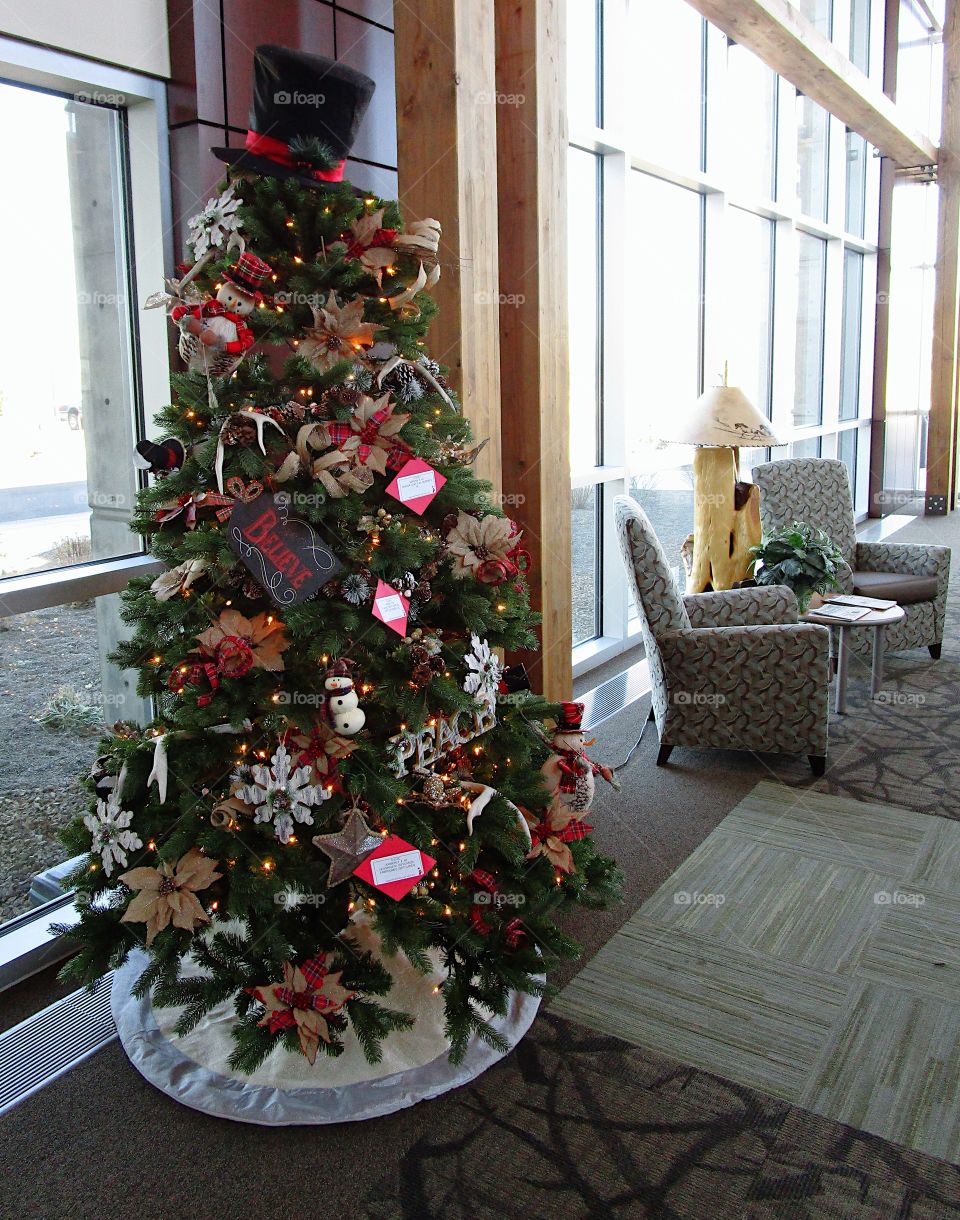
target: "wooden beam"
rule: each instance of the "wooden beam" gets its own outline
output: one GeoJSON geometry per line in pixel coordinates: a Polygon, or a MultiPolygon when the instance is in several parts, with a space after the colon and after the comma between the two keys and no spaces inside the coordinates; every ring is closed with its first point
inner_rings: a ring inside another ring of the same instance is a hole
{"type": "Polygon", "coordinates": [[[896,103],[852,63],[788,0],[687,0],[698,12],[738,43],[752,51],[806,95],[831,112],[902,168],[934,164],[938,158],[936,146],[910,123],[896,103]]]}
{"type": "Polygon", "coordinates": [[[957,394],[958,316],[960,305],[958,297],[958,258],[960,230],[960,0],[947,0],[943,39],[944,60],[941,146],[938,170],[939,199],[933,323],[931,396],[927,443],[926,513],[937,515],[954,507],[957,394]]]}
{"type": "Polygon", "coordinates": [[[477,437],[490,439],[477,464],[477,475],[491,481],[499,493],[500,477],[496,122],[493,0],[407,0],[395,6],[395,52],[398,137],[399,200],[406,220],[436,217],[444,228],[440,251],[442,275],[434,294],[441,309],[430,331],[429,355],[450,367],[452,380],[477,437]]]}
{"type": "Polygon", "coordinates": [[[566,187],[565,5],[562,0],[495,0],[497,67],[496,81],[500,227],[500,284],[503,295],[500,316],[503,489],[508,510],[524,528],[524,543],[531,556],[531,596],[542,617],[542,652],[531,674],[534,686],[554,700],[572,697],[572,603],[567,296],[566,187]]]}

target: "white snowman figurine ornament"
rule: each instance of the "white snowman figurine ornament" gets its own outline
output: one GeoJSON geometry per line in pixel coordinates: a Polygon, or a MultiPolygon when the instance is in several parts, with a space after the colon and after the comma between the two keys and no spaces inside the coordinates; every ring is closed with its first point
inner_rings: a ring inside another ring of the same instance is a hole
{"type": "Polygon", "coordinates": [[[325,680],[327,718],[332,728],[341,736],[352,736],[360,732],[365,723],[365,715],[360,707],[347,662],[342,660],[335,663],[327,672],[325,680]]]}
{"type": "Polygon", "coordinates": [[[268,264],[251,253],[245,251],[225,273],[215,299],[191,305],[179,305],[170,313],[180,330],[179,351],[190,372],[203,372],[219,378],[229,373],[254,343],[254,335],[245,320],[264,299],[262,288],[273,271],[268,264]]]}

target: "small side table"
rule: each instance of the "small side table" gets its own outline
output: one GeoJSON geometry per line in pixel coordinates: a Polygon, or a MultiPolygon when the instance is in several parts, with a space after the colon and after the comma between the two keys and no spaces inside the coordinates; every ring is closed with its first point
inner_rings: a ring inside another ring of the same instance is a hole
{"type": "Polygon", "coordinates": [[[902,607],[896,606],[886,610],[872,611],[852,622],[842,622],[819,613],[817,609],[810,609],[801,617],[803,621],[827,626],[838,630],[838,640],[835,703],[835,711],[839,716],[846,713],[846,693],[849,651],[848,632],[853,628],[872,628],[873,634],[871,685],[871,697],[875,697],[880,691],[883,676],[884,632],[887,626],[902,621],[906,615],[902,607]]]}

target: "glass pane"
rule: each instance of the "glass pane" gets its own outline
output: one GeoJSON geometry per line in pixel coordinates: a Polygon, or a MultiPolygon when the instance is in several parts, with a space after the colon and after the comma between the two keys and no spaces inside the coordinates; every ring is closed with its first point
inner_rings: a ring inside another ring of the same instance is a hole
{"type": "Polygon", "coordinates": [[[572,546],[572,591],[573,641],[575,645],[599,636],[598,593],[598,506],[600,489],[594,486],[575,488],[571,492],[572,546]]]}
{"type": "Polygon", "coordinates": [[[796,333],[794,425],[798,427],[820,424],[822,417],[824,336],[824,312],[826,249],[826,241],[804,233],[798,233],[798,282],[796,333]]]}
{"type": "Polygon", "coordinates": [[[7,576],[123,555],[140,549],[127,527],[137,485],[133,453],[135,419],[121,187],[122,136],[118,113],[109,109],[0,82],[0,125],[6,134],[11,164],[27,165],[43,148],[43,187],[29,174],[8,174],[0,198],[0,232],[37,235],[35,240],[7,240],[3,262],[9,290],[0,301],[0,575],[7,576]],[[52,318],[42,323],[38,309],[43,285],[55,286],[52,318]]]}
{"type": "Polygon", "coordinates": [[[919,5],[901,3],[899,20],[896,95],[898,107],[904,108],[906,118],[937,143],[940,137],[943,74],[942,5],[934,4],[934,9],[938,9],[940,30],[936,29],[919,5]]]}
{"type": "Polygon", "coordinates": [[[852,428],[840,432],[838,438],[838,457],[848,468],[851,489],[855,503],[857,484],[856,479],[857,465],[858,429],[852,428]]]}
{"type": "Polygon", "coordinates": [[[739,386],[754,405],[769,416],[772,369],[772,266],[774,222],[731,206],[727,213],[725,250],[728,260],[726,282],[728,327],[726,348],[730,383],[739,386]]]}
{"type": "Polygon", "coordinates": [[[827,206],[828,155],[829,145],[829,113],[806,96],[797,94],[798,157],[797,197],[801,213],[820,220],[826,220],[827,206]]]}
{"type": "Polygon", "coordinates": [[[860,370],[861,362],[864,260],[863,255],[853,250],[845,250],[844,262],[843,321],[841,348],[841,377],[839,419],[844,420],[857,418],[859,411],[860,370]]]}
{"type": "Polygon", "coordinates": [[[146,722],[145,702],[136,696],[136,673],[118,671],[104,657],[131,629],[119,619],[119,597],[113,595],[6,618],[0,634],[0,666],[5,676],[5,696],[0,702],[0,741],[4,755],[0,771],[0,923],[56,895],[54,876],[37,877],[63,863],[65,852],[57,834],[88,801],[78,777],[89,774],[101,726],[121,719],[146,722]]]}
{"type": "Polygon", "coordinates": [[[790,447],[790,457],[797,458],[819,457],[821,449],[821,439],[818,435],[792,443],[790,447]]]}
{"type": "Polygon", "coordinates": [[[598,92],[598,8],[596,0],[580,0],[567,6],[567,91],[569,120],[574,127],[600,125],[602,121],[598,92]]]}
{"type": "Polygon", "coordinates": [[[851,0],[850,19],[850,35],[849,56],[854,65],[866,74],[870,71],[870,42],[871,0],[851,0]]]}
{"type": "Polygon", "coordinates": [[[797,0],[797,6],[800,10],[816,27],[826,38],[830,38],[832,33],[832,17],[833,5],[832,0],[797,0]]]}
{"type": "Polygon", "coordinates": [[[703,19],[683,0],[655,0],[655,3],[631,3],[629,11],[629,48],[633,104],[630,113],[632,150],[643,158],[671,165],[702,169],[703,83],[703,19]]]}
{"type": "Polygon", "coordinates": [[[568,155],[568,197],[569,215],[577,217],[577,223],[568,227],[570,250],[568,261],[568,283],[570,330],[577,338],[570,346],[570,436],[572,465],[575,471],[594,466],[598,460],[598,419],[600,336],[599,314],[600,256],[599,157],[572,147],[568,155]]]}
{"type": "Polygon", "coordinates": [[[661,442],[661,423],[671,414],[690,406],[700,393],[702,356],[703,206],[701,195],[634,171],[630,185],[630,228],[637,233],[657,233],[657,240],[638,243],[632,280],[638,288],[628,296],[628,333],[632,336],[634,364],[637,374],[637,390],[632,396],[626,424],[627,460],[632,474],[628,490],[645,508],[679,576],[679,547],[693,528],[692,448],[661,442]]]}
{"type": "Polygon", "coordinates": [[[860,237],[864,237],[865,206],[868,146],[864,138],[848,129],[846,133],[846,179],[845,202],[845,231],[860,237]]]}
{"type": "Polygon", "coordinates": [[[728,107],[724,127],[724,150],[726,166],[731,182],[745,193],[763,198],[774,198],[774,142],[777,75],[751,52],[732,41],[728,45],[727,100],[728,107]]]}
{"type": "Polygon", "coordinates": [[[938,215],[938,186],[898,182],[893,191],[891,254],[891,281],[889,299],[889,346],[887,372],[883,491],[887,511],[897,511],[925,486],[925,441],[931,389],[931,349],[933,328],[936,246],[938,215]]]}

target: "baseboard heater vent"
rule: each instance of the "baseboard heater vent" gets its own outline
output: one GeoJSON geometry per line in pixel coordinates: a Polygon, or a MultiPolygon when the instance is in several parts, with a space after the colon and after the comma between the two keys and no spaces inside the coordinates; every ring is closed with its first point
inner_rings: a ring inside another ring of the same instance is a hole
{"type": "Polygon", "coordinates": [[[579,697],[584,704],[583,727],[588,730],[596,727],[650,692],[649,666],[645,659],[579,697]]]}
{"type": "Polygon", "coordinates": [[[10,1109],[100,1049],[117,1036],[110,1008],[112,972],[99,981],[94,992],[83,989],[74,992],[16,1025],[0,1035],[0,1114],[10,1109]]]}

